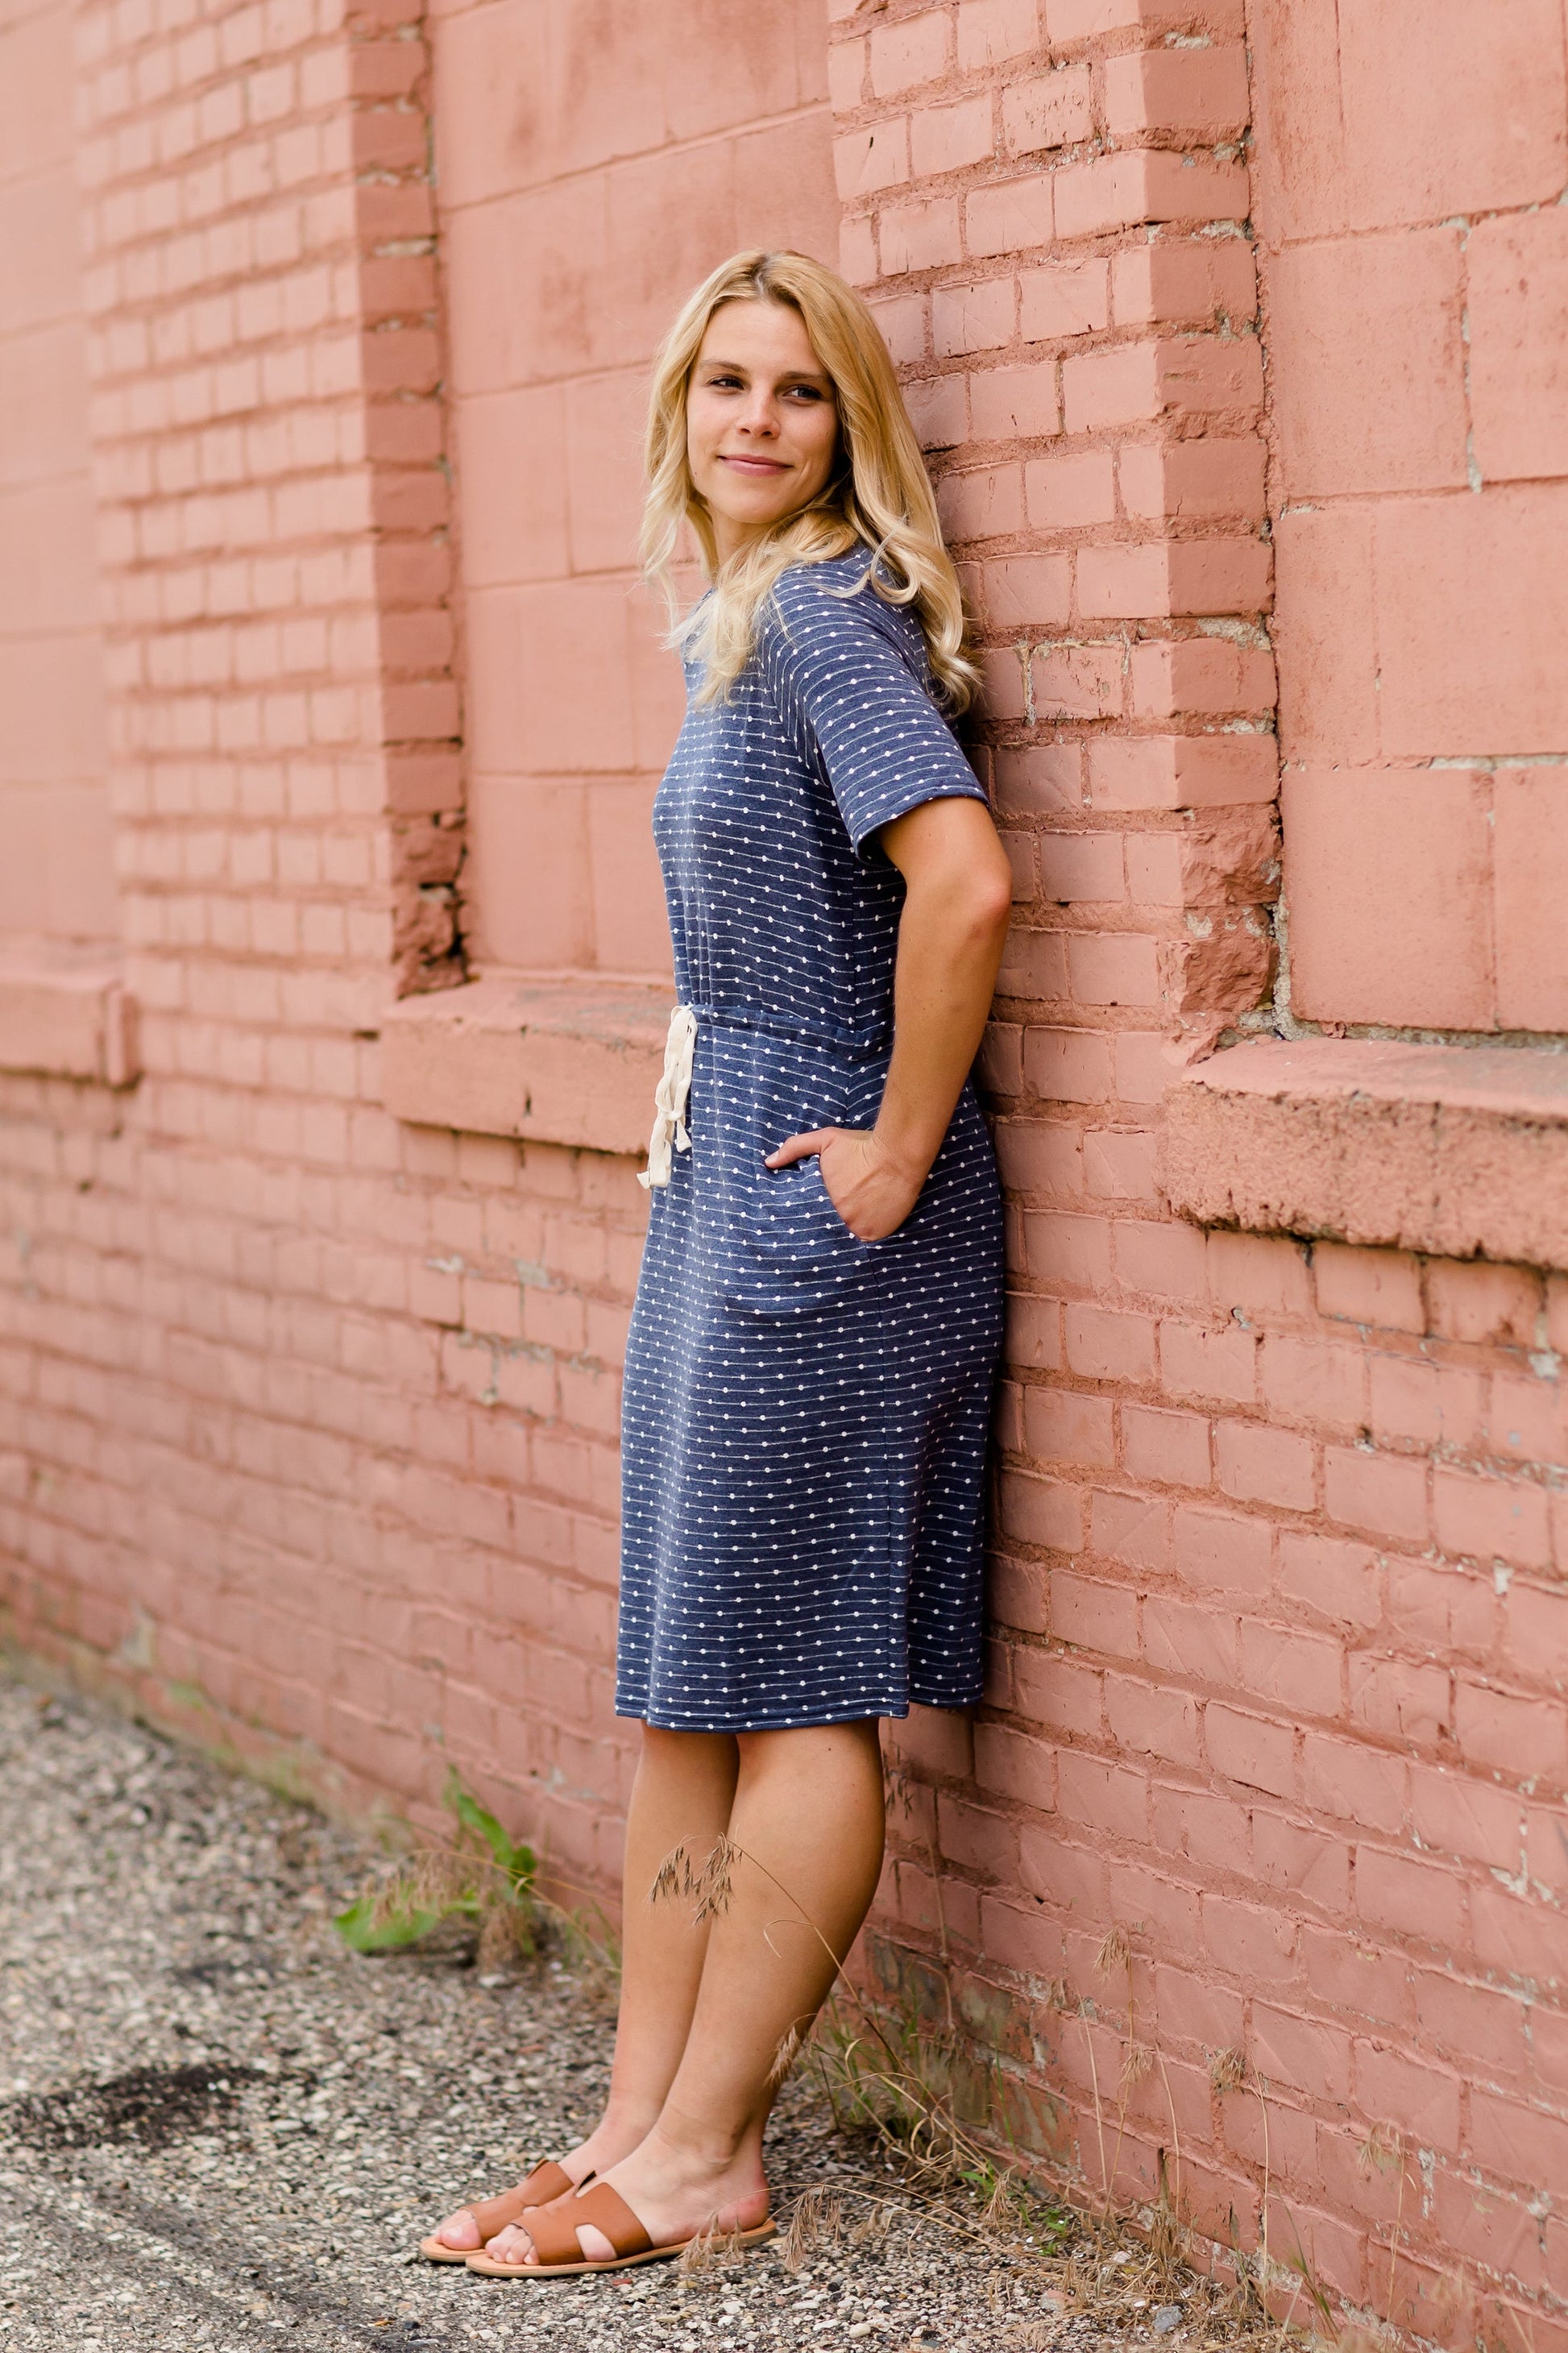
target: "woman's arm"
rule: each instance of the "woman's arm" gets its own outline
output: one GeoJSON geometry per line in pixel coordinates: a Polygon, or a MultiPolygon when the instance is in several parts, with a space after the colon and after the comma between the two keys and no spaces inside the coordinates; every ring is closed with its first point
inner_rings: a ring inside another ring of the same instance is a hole
{"type": "Polygon", "coordinates": [[[912,1208],[944,1136],[979,1044],[993,997],[1009,919],[1012,882],[1010,868],[987,809],[976,799],[948,797],[926,801],[883,826],[878,839],[906,880],[894,976],[894,1045],[879,1116],[871,1130],[825,1128],[790,1137],[765,1159],[772,1168],[819,1153],[824,1183],[845,1222],[862,1240],[878,1240],[897,1229],[912,1208]]]}

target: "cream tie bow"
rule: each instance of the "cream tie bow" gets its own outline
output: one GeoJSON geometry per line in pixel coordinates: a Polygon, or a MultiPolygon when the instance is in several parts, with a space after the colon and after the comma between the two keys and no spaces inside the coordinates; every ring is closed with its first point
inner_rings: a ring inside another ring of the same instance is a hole
{"type": "Polygon", "coordinates": [[[649,1143],[647,1169],[638,1173],[638,1182],[647,1188],[668,1187],[672,1166],[672,1147],[688,1152],[691,1140],[683,1120],[690,1084],[697,1018],[689,1005],[679,1004],[672,1009],[666,1042],[663,1070],[656,1092],[656,1114],[649,1143]]]}

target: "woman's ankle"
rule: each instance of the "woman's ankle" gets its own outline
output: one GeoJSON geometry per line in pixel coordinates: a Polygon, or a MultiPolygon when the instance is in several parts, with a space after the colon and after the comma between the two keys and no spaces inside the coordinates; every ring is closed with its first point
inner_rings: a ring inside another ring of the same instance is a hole
{"type": "Polygon", "coordinates": [[[750,2124],[735,2130],[672,2108],[668,2103],[645,2138],[649,2157],[688,2172],[722,2176],[743,2170],[762,2173],[762,2133],[750,2124]]]}
{"type": "Polygon", "coordinates": [[[646,2138],[657,2118],[657,2112],[651,2115],[626,2107],[609,2107],[579,2147],[591,2152],[595,2169],[601,2172],[633,2151],[646,2138]]]}

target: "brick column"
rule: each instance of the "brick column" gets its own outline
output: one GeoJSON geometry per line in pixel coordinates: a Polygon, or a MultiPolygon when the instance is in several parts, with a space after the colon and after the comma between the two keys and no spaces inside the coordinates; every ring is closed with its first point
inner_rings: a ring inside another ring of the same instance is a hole
{"type": "Polygon", "coordinates": [[[120,1420],[93,1460],[116,1504],[69,1564],[82,1593],[37,1604],[89,1643],[121,1642],[124,1669],[203,1736],[265,1748],[279,1735],[348,1762],[321,1771],[321,1788],[419,1791],[425,1777],[420,1724],[440,1713],[437,1675],[397,1653],[408,1629],[369,1526],[376,1449],[407,1443],[413,1418],[389,1385],[434,1391],[437,1338],[386,1320],[408,1309],[408,1250],[426,1232],[417,1205],[388,1198],[406,1155],[378,1096],[374,1033],[393,993],[456,976],[450,892],[461,842],[424,45],[416,0],[345,12],[332,0],[213,0],[204,9],[83,4],[76,25],[93,447],[100,511],[117,865],[144,1078],[84,1167],[97,1221],[63,1220],[81,1261],[77,1324],[39,1337],[115,1372],[111,1398],[70,1391],[79,1411],[120,1420]],[[127,1253],[89,1271],[92,1246],[127,1253]]]}
{"type": "MultiPolygon", "coordinates": [[[[1173,1060],[1258,1008],[1272,979],[1277,788],[1258,346],[1244,140],[1249,106],[1240,0],[952,0],[870,11],[835,0],[832,59],[845,268],[872,301],[900,364],[984,644],[988,689],[975,736],[1016,873],[1015,927],[984,1059],[1009,1201],[1010,1341],[999,1425],[991,1698],[973,1736],[935,1722],[904,1739],[910,1807],[895,1842],[881,1966],[905,1973],[900,1945],[953,1956],[960,2010],[983,2051],[1043,2052],[1043,2069],[1013,2057],[1012,2126],[1051,2164],[1099,2175],[1089,2037],[1112,2110],[1125,2051],[1149,2035],[1155,1968],[1173,2004],[1197,1930],[1196,1895],[1168,1875],[1149,1814],[1151,1754],[1195,1761],[1195,1701],[1159,1684],[1124,1566],[1166,1508],[1156,1491],[1192,1430],[1160,1398],[1156,1322],[1203,1275],[1204,1237],[1166,1216],[1154,1182],[1153,1115],[1173,1060]],[[1123,1927],[1133,1958],[1105,1974],[1100,1948],[1109,1922],[1123,1927]],[[1119,1384],[1148,1401],[1121,1409],[1119,1384]]],[[[1139,2078],[1121,2146],[1119,2195],[1150,2194],[1171,2160],[1178,2113],[1187,2211],[1215,2230],[1248,2189],[1216,2137],[1192,2021],[1173,2014],[1153,2089],[1139,2078]]]]}
{"type": "MultiPolygon", "coordinates": [[[[460,841],[439,356],[421,1],[215,1],[198,13],[128,11],[84,0],[77,26],[93,420],[110,659],[111,753],[122,889],[153,1071],[174,1052],[169,1029],[202,995],[205,1019],[267,1003],[305,1034],[353,1001],[356,1021],[372,1027],[392,963],[405,989],[457,978],[450,898],[460,841]]],[[[344,1070],[331,1092],[357,1094],[344,1070]]],[[[209,1029],[202,1058],[222,1054],[209,1029]]]]}

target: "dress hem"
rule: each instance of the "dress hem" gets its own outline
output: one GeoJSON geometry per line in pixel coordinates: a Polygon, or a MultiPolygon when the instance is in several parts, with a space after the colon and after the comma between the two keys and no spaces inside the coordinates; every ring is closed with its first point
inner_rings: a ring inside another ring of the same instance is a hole
{"type": "Polygon", "coordinates": [[[618,1718],[641,1722],[655,1729],[728,1735],[757,1731],[811,1728],[857,1721],[907,1719],[911,1704],[952,1711],[973,1709],[981,1704],[981,1692],[969,1698],[924,1698],[913,1692],[903,1702],[850,1703],[823,1714],[750,1716],[746,1721],[675,1720],[643,1708],[616,1704],[614,1712],[618,1718]]]}

